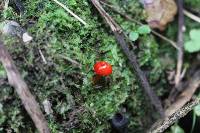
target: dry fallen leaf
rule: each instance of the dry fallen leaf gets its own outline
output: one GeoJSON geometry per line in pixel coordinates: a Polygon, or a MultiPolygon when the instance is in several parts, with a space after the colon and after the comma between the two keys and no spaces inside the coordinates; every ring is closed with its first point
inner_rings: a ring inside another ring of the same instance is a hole
{"type": "Polygon", "coordinates": [[[157,28],[161,30],[164,30],[169,22],[173,21],[175,14],[176,16],[177,10],[177,6],[174,0],[144,0],[143,2],[145,9],[146,12],[148,17],[147,16],[147,21],[151,28],[157,28]]]}

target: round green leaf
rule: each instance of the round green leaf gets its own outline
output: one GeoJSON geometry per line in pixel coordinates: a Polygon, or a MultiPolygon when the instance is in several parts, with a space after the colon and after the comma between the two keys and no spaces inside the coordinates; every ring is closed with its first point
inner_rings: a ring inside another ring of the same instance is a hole
{"type": "Polygon", "coordinates": [[[129,37],[130,40],[132,41],[136,41],[138,39],[139,35],[137,32],[130,32],[129,37]]]}
{"type": "Polygon", "coordinates": [[[195,40],[198,41],[196,40],[200,41],[200,29],[194,29],[190,31],[190,36],[191,40],[195,40]]]}
{"type": "Polygon", "coordinates": [[[184,46],[185,50],[191,53],[196,52],[198,52],[200,49],[200,45],[199,41],[192,40],[187,42],[184,44],[184,46]]]}
{"type": "Polygon", "coordinates": [[[185,50],[191,53],[200,51],[200,42],[199,44],[200,40],[200,29],[194,29],[190,31],[190,39],[192,40],[190,40],[184,44],[185,50]]]}
{"type": "Polygon", "coordinates": [[[151,32],[151,30],[149,26],[148,25],[144,25],[138,28],[139,35],[140,34],[147,34],[151,32]]]}

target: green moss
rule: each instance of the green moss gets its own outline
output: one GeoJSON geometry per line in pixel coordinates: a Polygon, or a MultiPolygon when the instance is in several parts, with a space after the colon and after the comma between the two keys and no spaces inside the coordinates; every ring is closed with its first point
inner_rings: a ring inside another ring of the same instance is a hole
{"type": "Polygon", "coordinates": [[[199,8],[200,4],[200,0],[191,0],[193,1],[189,0],[185,0],[184,3],[185,1],[185,6],[186,4],[188,8],[191,8],[197,10],[195,11],[200,11],[199,8]]]}

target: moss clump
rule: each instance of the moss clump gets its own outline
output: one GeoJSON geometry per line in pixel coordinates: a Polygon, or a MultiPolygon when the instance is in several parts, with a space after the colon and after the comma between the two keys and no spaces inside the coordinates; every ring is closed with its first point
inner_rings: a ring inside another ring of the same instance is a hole
{"type": "MultiPolygon", "coordinates": [[[[47,98],[51,103],[54,114],[46,116],[50,127],[53,133],[60,132],[64,132],[67,130],[71,132],[96,132],[109,131],[110,127],[108,121],[116,112],[126,107],[130,115],[130,129],[135,131],[142,132],[143,118],[145,111],[143,105],[146,105],[144,93],[136,80],[134,73],[130,69],[126,60],[113,36],[89,1],[68,0],[68,1],[60,0],[83,19],[87,22],[88,26],[84,26],[67,13],[53,2],[46,0],[25,0],[24,2],[26,13],[20,18],[11,7],[1,15],[1,20],[10,19],[20,22],[32,34],[34,41],[27,45],[21,44],[17,39],[13,40],[8,39],[7,44],[8,48],[11,53],[17,65],[31,89],[32,92],[36,97],[42,108],[42,102],[47,98]],[[113,72],[110,84],[101,89],[97,89],[92,85],[93,69],[93,64],[99,60],[103,60],[107,61],[113,65],[113,72]],[[39,50],[41,50],[48,63],[46,65],[42,60],[39,50]],[[77,64],[73,64],[69,59],[75,60],[81,64],[81,69],[77,64]]],[[[19,132],[27,131],[34,132],[34,127],[29,117],[23,113],[25,112],[13,89],[8,86],[6,87],[0,86],[4,91],[0,91],[0,105],[2,105],[0,119],[0,130],[4,131],[10,129],[19,132]]],[[[141,36],[140,39],[141,44],[138,48],[138,55],[141,66],[149,71],[153,70],[150,75],[151,83],[155,83],[163,75],[161,72],[163,68],[160,64],[158,46],[155,42],[152,36],[141,36]]],[[[118,15],[113,15],[122,26],[127,33],[131,30],[135,30],[138,26],[131,22],[127,22],[118,15]]],[[[128,8],[142,14],[142,11],[137,0],[126,2],[128,8]]],[[[161,86],[156,90],[160,95],[163,94],[161,86]]]]}
{"type": "Polygon", "coordinates": [[[199,8],[200,4],[200,0],[195,0],[191,1],[189,0],[185,0],[185,5],[187,5],[187,8],[191,8],[194,9],[199,12],[200,10],[199,8]]]}

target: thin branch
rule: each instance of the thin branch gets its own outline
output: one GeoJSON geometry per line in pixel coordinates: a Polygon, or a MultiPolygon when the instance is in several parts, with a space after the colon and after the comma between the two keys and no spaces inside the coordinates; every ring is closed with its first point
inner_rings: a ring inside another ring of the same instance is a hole
{"type": "Polygon", "coordinates": [[[159,33],[152,29],[152,33],[158,37],[172,45],[174,48],[178,49],[177,44],[177,43],[173,41],[159,33]]]}
{"type": "Polygon", "coordinates": [[[50,133],[50,129],[48,127],[47,121],[46,121],[44,116],[41,111],[39,105],[32,94],[31,93],[27,85],[23,79],[22,78],[19,72],[14,64],[12,59],[10,55],[7,50],[3,44],[4,43],[0,41],[0,60],[2,63],[7,73],[9,84],[14,87],[22,102],[26,110],[32,119],[36,127],[40,133],[50,133]]]}
{"type": "Polygon", "coordinates": [[[47,61],[43,54],[41,50],[39,48],[39,53],[45,65],[46,63],[47,65],[47,61]]]}
{"type": "Polygon", "coordinates": [[[184,78],[187,71],[187,67],[184,67],[182,72],[181,75],[181,79],[184,78]]]}
{"type": "MultiPolygon", "coordinates": [[[[122,11],[116,7],[107,3],[106,3],[102,1],[100,1],[100,2],[111,9],[115,12],[117,13],[126,19],[135,23],[139,25],[144,25],[144,24],[134,19],[130,16],[124,13],[122,12],[124,11],[122,11]]],[[[151,28],[152,33],[156,36],[167,42],[173,46],[174,48],[178,49],[176,42],[173,41],[159,33],[152,29],[151,28]]]]}
{"type": "Polygon", "coordinates": [[[52,0],[64,9],[74,17],[83,24],[86,25],[88,24],[82,19],[74,13],[68,8],[63,4],[57,0],[52,0]]]}
{"type": "Polygon", "coordinates": [[[178,120],[183,117],[187,115],[187,113],[189,113],[196,105],[200,104],[200,98],[198,98],[194,100],[186,105],[182,108],[180,109],[176,112],[170,116],[161,120],[158,120],[147,133],[163,133],[166,129],[172,125],[178,120]]]}
{"type": "Polygon", "coordinates": [[[69,62],[73,65],[78,67],[79,68],[83,67],[82,66],[82,64],[81,64],[75,60],[70,58],[70,57],[65,56],[60,54],[59,54],[55,56],[62,59],[63,59],[69,62]]]}
{"type": "Polygon", "coordinates": [[[200,23],[200,18],[197,16],[193,14],[185,9],[183,11],[184,15],[197,22],[200,23]]]}
{"type": "MultiPolygon", "coordinates": [[[[110,27],[115,36],[118,43],[122,49],[125,55],[127,56],[132,69],[135,71],[145,92],[148,96],[150,100],[152,105],[155,106],[156,110],[157,110],[163,118],[164,114],[163,108],[161,102],[158,97],[152,89],[144,73],[140,68],[139,64],[138,64],[136,56],[132,50],[130,50],[128,46],[131,46],[125,41],[127,41],[127,37],[126,36],[122,31],[121,27],[113,20],[107,12],[103,9],[98,0],[91,0],[93,4],[97,9],[101,15],[106,21],[106,22],[110,27]]],[[[130,41],[127,42],[131,43],[130,41]]]]}
{"type": "Polygon", "coordinates": [[[183,58],[184,54],[183,45],[184,42],[183,41],[184,23],[183,5],[183,0],[178,0],[178,8],[179,6],[178,11],[179,11],[178,24],[178,39],[177,43],[179,48],[178,50],[177,63],[177,67],[175,79],[175,86],[177,87],[179,84],[181,80],[182,67],[183,63],[183,58]]]}

